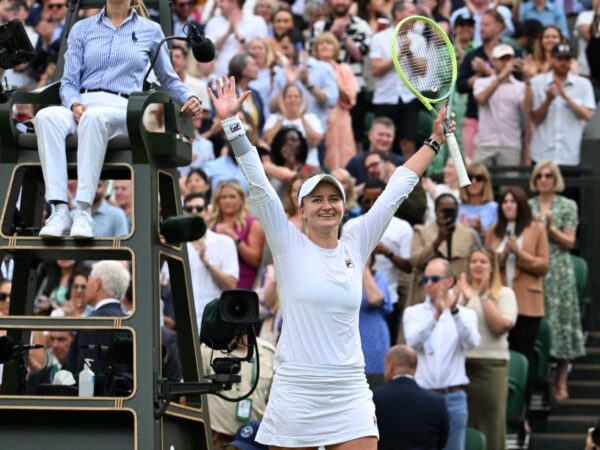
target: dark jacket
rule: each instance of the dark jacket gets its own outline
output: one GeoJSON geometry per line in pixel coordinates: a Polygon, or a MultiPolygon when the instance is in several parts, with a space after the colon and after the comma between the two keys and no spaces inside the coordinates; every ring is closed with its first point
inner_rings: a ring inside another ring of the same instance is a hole
{"type": "Polygon", "coordinates": [[[376,414],[380,437],[378,443],[378,450],[428,450],[441,449],[446,445],[449,429],[449,419],[443,395],[419,387],[413,378],[401,376],[393,380],[386,385],[375,389],[373,398],[376,408],[376,414]]]}
{"type": "MultiPolygon", "coordinates": [[[[104,379],[110,374],[107,367],[112,361],[115,373],[122,375],[131,370],[132,361],[120,361],[124,359],[132,359],[127,356],[127,341],[132,340],[131,332],[125,331],[120,331],[108,329],[101,329],[97,330],[83,330],[77,333],[71,344],[69,351],[63,364],[63,369],[69,370],[77,381],[80,372],[83,368],[84,358],[94,359],[91,368],[95,375],[95,389],[96,395],[102,395],[101,391],[104,386],[104,379]],[[118,339],[124,345],[119,345],[118,349],[112,347],[118,339]]],[[[109,303],[94,311],[89,317],[124,317],[125,315],[119,303],[109,303]]]]}

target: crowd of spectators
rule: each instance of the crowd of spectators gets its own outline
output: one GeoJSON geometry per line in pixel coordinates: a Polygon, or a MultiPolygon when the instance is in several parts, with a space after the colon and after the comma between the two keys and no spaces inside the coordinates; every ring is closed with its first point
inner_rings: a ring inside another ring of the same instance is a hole
{"type": "MultiPolygon", "coordinates": [[[[573,269],[567,254],[574,247],[578,221],[577,203],[558,194],[565,189],[560,168],[580,165],[583,130],[594,114],[600,86],[600,72],[588,49],[600,46],[600,0],[497,2],[482,0],[397,1],[385,0],[266,1],[222,0],[199,2],[172,0],[173,34],[185,34],[188,23],[215,42],[216,58],[213,63],[195,63],[183,41],[171,49],[173,68],[184,84],[203,102],[203,115],[194,119],[193,163],[179,169],[184,214],[200,214],[210,227],[205,237],[187,245],[199,330],[204,306],[226,288],[256,289],[260,294],[262,317],[260,353],[265,355],[266,379],[284,320],[279,304],[272,262],[261,225],[253,216],[245,181],[211,107],[207,89],[223,74],[233,76],[240,90],[251,90],[240,115],[252,143],[259,148],[265,171],[285,205],[288,218],[302,231],[305,223],[296,197],[303,179],[321,171],[333,174],[343,185],[347,202],[343,233],[351,229],[353,220],[366,212],[384,188],[392,171],[418,149],[418,120],[424,109],[398,78],[392,62],[390,40],[393,27],[408,15],[429,15],[449,31],[460,66],[454,104],[459,138],[469,163],[470,188],[460,191],[453,161],[440,151],[439,172],[423,178],[400,208],[364,269],[360,327],[367,372],[414,377],[419,385],[458,398],[461,416],[449,407],[450,423],[443,426],[441,441],[462,442],[451,420],[478,427],[488,435],[489,448],[501,448],[504,434],[501,399],[506,387],[508,348],[523,352],[534,367],[533,345],[541,317],[550,319],[553,334],[551,355],[558,360],[556,399],[567,399],[567,363],[584,354],[573,269]],[[516,186],[493,187],[489,169],[495,165],[531,167],[530,194],[516,186]],[[447,341],[449,351],[459,344],[463,354],[446,362],[463,368],[440,366],[430,360],[436,342],[447,341]],[[455,288],[458,298],[439,298],[438,282],[455,288]],[[469,329],[466,335],[454,316],[467,310],[469,329]],[[491,383],[499,388],[494,399],[485,387],[491,383]],[[394,344],[406,342],[414,348],[391,349],[394,344]],[[485,408],[490,402],[500,406],[492,411],[485,408]]],[[[29,90],[52,82],[67,11],[65,0],[8,0],[0,3],[1,20],[21,19],[37,53],[34,61],[2,72],[3,82],[12,89],[29,90]]],[[[91,268],[81,261],[48,261],[41,265],[34,313],[55,316],[90,316],[94,310],[84,294],[91,268]]],[[[135,215],[131,180],[100,180],[91,207],[94,237],[129,235],[135,215]]],[[[260,419],[268,398],[269,380],[264,380],[247,414],[237,417],[234,408],[210,403],[215,442],[228,443],[243,420],[260,419]]],[[[49,363],[45,354],[31,352],[30,371],[64,363],[64,344],[74,338],[66,332],[36,332],[32,339],[49,347],[55,358],[49,363]]],[[[168,302],[168,272],[163,271],[166,329],[176,328],[168,302]]],[[[0,315],[8,314],[10,282],[0,283],[0,315]]],[[[146,125],[160,130],[163,111],[157,106],[146,115],[146,125]]],[[[11,280],[11,260],[2,259],[2,280],[11,280]]],[[[71,179],[68,205],[77,204],[71,179]]]]}

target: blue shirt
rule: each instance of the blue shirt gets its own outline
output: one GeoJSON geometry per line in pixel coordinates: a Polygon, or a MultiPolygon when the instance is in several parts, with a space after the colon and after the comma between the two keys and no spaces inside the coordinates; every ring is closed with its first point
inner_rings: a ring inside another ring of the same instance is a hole
{"type": "MultiPolygon", "coordinates": [[[[70,109],[74,102],[81,102],[80,89],[103,89],[126,94],[142,91],[143,79],[149,63],[154,56],[164,35],[159,24],[140,16],[132,8],[129,15],[119,27],[115,28],[103,9],[100,13],[75,23],[72,27],[68,39],[68,49],[65,54],[65,68],[60,90],[60,94],[63,105],[70,109]]],[[[162,86],[176,102],[185,103],[193,94],[181,81],[171,66],[167,45],[161,45],[154,69],[156,75],[162,86]]]]}
{"type": "Polygon", "coordinates": [[[462,202],[459,205],[458,211],[459,217],[463,214],[465,214],[465,218],[469,218],[479,216],[484,233],[492,225],[496,223],[497,221],[498,204],[494,201],[490,201],[480,205],[473,205],[468,203],[462,202]]]}
{"type": "Polygon", "coordinates": [[[569,38],[569,32],[566,19],[566,16],[562,7],[548,0],[546,0],[544,7],[541,12],[536,8],[532,1],[521,3],[520,10],[520,20],[522,24],[525,20],[533,19],[537,20],[545,26],[554,25],[558,27],[565,38],[569,38]]]}
{"type": "Polygon", "coordinates": [[[244,177],[240,168],[229,155],[225,155],[207,163],[203,168],[210,179],[212,193],[214,193],[219,182],[223,180],[227,180],[234,179],[240,182],[248,194],[248,184],[244,177]]]}
{"type": "Polygon", "coordinates": [[[99,208],[91,213],[94,223],[93,225],[94,237],[123,237],[129,234],[129,228],[126,216],[124,212],[121,208],[114,206],[103,200],[99,208]]]}
{"type": "Polygon", "coordinates": [[[365,373],[369,374],[378,373],[383,373],[384,365],[384,357],[390,347],[390,332],[386,321],[385,316],[393,311],[393,306],[391,302],[388,286],[388,281],[386,277],[383,273],[378,272],[373,275],[373,279],[384,297],[384,301],[380,306],[376,307],[369,305],[363,289],[363,293],[359,315],[359,329],[361,340],[361,346],[363,351],[365,362],[365,373]]]}
{"type": "MultiPolygon", "coordinates": [[[[306,88],[298,78],[294,83],[301,90],[303,100],[308,100],[308,107],[307,112],[314,114],[318,117],[325,132],[327,129],[327,122],[329,109],[333,107],[338,103],[339,93],[336,76],[333,67],[328,63],[317,60],[313,57],[309,57],[306,63],[309,73],[309,79],[310,83],[327,94],[327,103],[322,106],[306,88]]],[[[271,99],[278,95],[288,83],[287,81],[285,69],[277,66],[275,66],[276,73],[272,90],[271,99]]]]}

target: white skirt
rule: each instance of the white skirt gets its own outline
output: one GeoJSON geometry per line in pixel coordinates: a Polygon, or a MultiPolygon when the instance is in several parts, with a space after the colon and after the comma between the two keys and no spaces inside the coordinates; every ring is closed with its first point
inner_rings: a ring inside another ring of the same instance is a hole
{"type": "Polygon", "coordinates": [[[287,364],[277,368],[271,389],[268,404],[255,440],[263,444],[285,447],[316,447],[336,444],[367,436],[379,437],[372,394],[362,368],[350,367],[310,367],[287,364]]]}

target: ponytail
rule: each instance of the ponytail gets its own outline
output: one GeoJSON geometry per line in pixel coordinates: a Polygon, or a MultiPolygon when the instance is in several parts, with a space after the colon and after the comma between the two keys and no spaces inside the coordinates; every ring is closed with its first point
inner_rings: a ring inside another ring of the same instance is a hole
{"type": "Polygon", "coordinates": [[[137,12],[139,16],[146,18],[150,17],[149,16],[149,13],[147,8],[143,1],[144,0],[131,0],[131,7],[137,12]]]}

